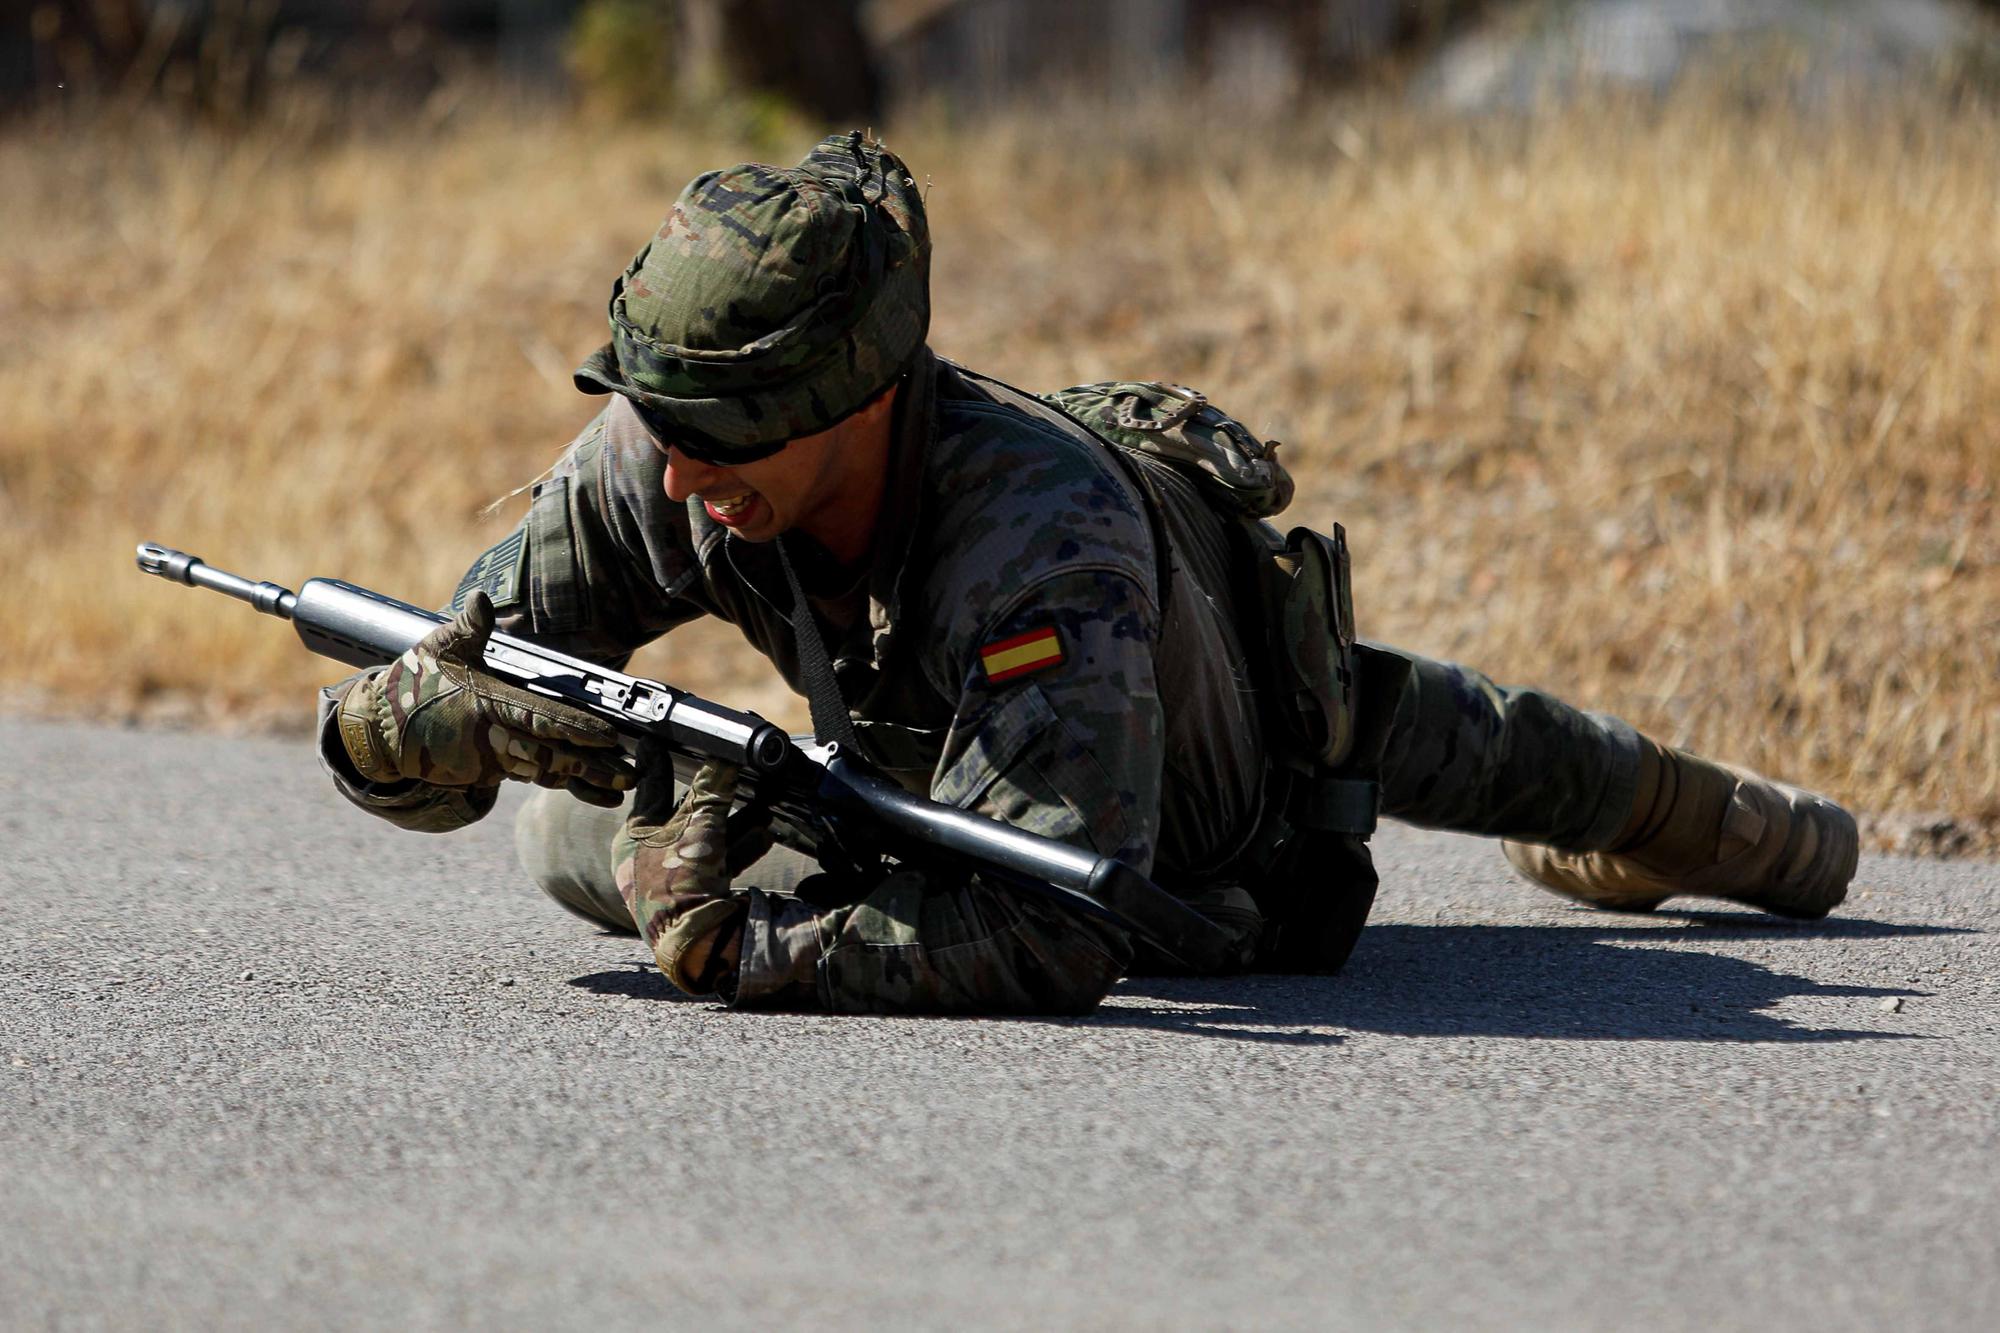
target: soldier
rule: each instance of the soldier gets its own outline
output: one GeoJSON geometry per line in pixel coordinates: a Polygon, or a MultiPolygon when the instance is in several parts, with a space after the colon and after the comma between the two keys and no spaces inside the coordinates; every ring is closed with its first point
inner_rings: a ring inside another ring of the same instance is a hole
{"type": "Polygon", "coordinates": [[[1622,722],[1461,668],[1348,641],[1343,547],[1300,529],[1286,546],[1262,523],[1291,493],[1267,448],[1195,395],[1157,385],[1098,385],[1038,398],[943,360],[927,349],[929,244],[922,198],[900,160],[858,134],[827,139],[794,170],[748,165],[697,177],[612,289],[609,343],[576,372],[580,389],[611,398],[542,482],[518,530],[472,565],[454,601],[457,617],[397,662],[322,692],[321,755],[348,799],[408,829],[453,830],[487,814],[505,777],[541,784],[517,822],[517,847],[539,886],[573,912],[644,936],[675,985],[737,1004],[868,1012],[1088,1012],[1136,959],[1122,931],[982,879],[901,868],[871,881],[823,870],[726,821],[737,775],[711,765],[676,805],[670,765],[642,751],[635,777],[605,722],[490,678],[476,664],[494,626],[607,664],[700,614],[728,619],[812,705],[815,725],[917,792],[1132,863],[1229,931],[1235,966],[1332,970],[1346,955],[1374,889],[1364,845],[1377,781],[1382,811],[1417,824],[1500,836],[1519,870],[1550,889],[1611,910],[1645,910],[1678,893],[1720,896],[1786,915],[1817,918],[1842,900],[1858,854],[1853,819],[1832,801],[1660,745],[1622,722]]]}

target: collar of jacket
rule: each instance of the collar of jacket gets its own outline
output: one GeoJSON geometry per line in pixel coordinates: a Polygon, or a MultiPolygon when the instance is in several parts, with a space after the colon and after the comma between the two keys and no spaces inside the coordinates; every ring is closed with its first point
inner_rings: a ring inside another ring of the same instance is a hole
{"type": "Polygon", "coordinates": [[[909,552],[923,518],[923,478],[936,439],[938,360],[927,346],[920,349],[900,392],[892,424],[892,441],[889,468],[868,579],[869,595],[868,620],[871,662],[879,670],[890,651],[904,601],[915,576],[909,572],[909,552]]]}

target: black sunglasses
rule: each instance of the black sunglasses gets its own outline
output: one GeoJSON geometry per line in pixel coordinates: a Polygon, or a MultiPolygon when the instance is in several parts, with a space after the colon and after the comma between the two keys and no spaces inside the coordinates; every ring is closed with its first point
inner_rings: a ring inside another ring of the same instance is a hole
{"type": "Polygon", "coordinates": [[[674,449],[694,460],[708,465],[725,467],[770,457],[784,449],[791,441],[785,440],[756,445],[740,445],[726,444],[701,435],[677,423],[670,422],[637,399],[628,397],[636,413],[660,447],[674,449]]]}

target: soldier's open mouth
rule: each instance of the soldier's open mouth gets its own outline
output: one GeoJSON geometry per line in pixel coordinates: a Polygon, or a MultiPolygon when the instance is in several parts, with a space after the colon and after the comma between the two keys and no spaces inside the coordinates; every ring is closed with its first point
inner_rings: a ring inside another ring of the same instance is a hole
{"type": "Polygon", "coordinates": [[[746,520],[755,506],[759,497],[753,492],[723,501],[704,499],[705,508],[713,519],[727,526],[738,526],[746,520]]]}

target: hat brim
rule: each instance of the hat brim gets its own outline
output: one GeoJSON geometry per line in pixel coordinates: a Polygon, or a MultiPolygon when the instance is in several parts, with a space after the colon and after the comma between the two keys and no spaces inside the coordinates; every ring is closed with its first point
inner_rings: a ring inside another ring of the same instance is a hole
{"type": "Polygon", "coordinates": [[[583,362],[573,373],[573,381],[578,391],[592,395],[635,392],[618,365],[614,343],[606,343],[583,362]]]}
{"type": "Polygon", "coordinates": [[[691,456],[713,464],[752,461],[777,453],[789,441],[782,439],[753,442],[717,439],[676,418],[672,409],[679,405],[675,399],[637,387],[627,379],[617,361],[615,344],[607,344],[591,355],[573,374],[573,381],[580,392],[592,395],[620,395],[632,403],[644,425],[662,446],[676,446],[691,456]]]}

